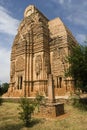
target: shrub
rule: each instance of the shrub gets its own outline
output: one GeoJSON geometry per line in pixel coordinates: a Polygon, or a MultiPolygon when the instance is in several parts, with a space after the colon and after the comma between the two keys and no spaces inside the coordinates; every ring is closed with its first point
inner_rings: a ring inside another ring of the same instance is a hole
{"type": "Polygon", "coordinates": [[[45,97],[41,94],[40,94],[37,92],[35,100],[37,108],[38,108],[38,113],[39,111],[39,109],[40,105],[45,103],[45,97]]]}
{"type": "Polygon", "coordinates": [[[81,110],[87,110],[87,99],[85,102],[85,99],[81,99],[79,95],[80,94],[76,94],[76,95],[71,96],[70,101],[73,106],[81,110]]]}
{"type": "Polygon", "coordinates": [[[30,101],[30,100],[26,98],[22,98],[20,102],[20,106],[19,107],[21,108],[19,114],[20,116],[18,117],[22,120],[23,120],[24,123],[27,128],[30,124],[32,118],[31,117],[31,116],[34,111],[35,107],[34,103],[30,101]]]}

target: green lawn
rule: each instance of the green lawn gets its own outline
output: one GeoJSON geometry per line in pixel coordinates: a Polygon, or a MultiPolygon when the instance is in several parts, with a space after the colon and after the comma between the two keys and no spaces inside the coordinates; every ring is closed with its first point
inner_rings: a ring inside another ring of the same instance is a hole
{"type": "Polygon", "coordinates": [[[20,104],[16,103],[11,103],[5,102],[7,103],[3,103],[1,107],[0,105],[0,130],[87,130],[87,112],[85,111],[81,111],[69,105],[65,105],[65,114],[55,119],[50,119],[38,118],[34,118],[34,119],[30,127],[28,128],[24,127],[23,122],[17,117],[19,116],[18,113],[19,109],[18,111],[18,105],[20,104]]]}

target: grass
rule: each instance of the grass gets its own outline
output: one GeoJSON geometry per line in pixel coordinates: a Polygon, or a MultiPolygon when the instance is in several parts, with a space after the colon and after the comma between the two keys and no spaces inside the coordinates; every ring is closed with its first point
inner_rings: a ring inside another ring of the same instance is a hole
{"type": "Polygon", "coordinates": [[[87,130],[87,111],[82,111],[77,109],[70,105],[65,105],[65,114],[55,119],[50,119],[38,118],[34,118],[29,128],[24,127],[23,123],[18,117],[19,115],[18,114],[19,110],[17,109],[19,104],[17,103],[12,103],[6,102],[1,105],[3,106],[0,106],[0,130],[87,130]]]}

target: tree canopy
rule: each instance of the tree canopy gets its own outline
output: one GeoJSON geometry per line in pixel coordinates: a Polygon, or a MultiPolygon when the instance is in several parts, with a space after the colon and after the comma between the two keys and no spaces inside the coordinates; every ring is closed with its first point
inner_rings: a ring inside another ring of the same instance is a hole
{"type": "Polygon", "coordinates": [[[2,83],[2,85],[0,87],[0,95],[1,95],[7,92],[8,90],[9,84],[7,83],[2,83]]]}
{"type": "Polygon", "coordinates": [[[66,76],[71,76],[75,81],[75,87],[81,88],[83,90],[87,90],[87,46],[85,45],[79,45],[77,46],[73,46],[71,50],[71,52],[67,59],[68,59],[68,61],[70,65],[67,71],[66,72],[66,76]]]}

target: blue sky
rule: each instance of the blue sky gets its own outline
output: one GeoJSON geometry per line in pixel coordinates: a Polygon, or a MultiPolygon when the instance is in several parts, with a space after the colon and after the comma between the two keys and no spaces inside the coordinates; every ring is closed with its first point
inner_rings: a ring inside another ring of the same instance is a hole
{"type": "Polygon", "coordinates": [[[71,31],[79,43],[83,44],[84,41],[86,36],[87,36],[87,0],[0,0],[0,81],[5,82],[9,82],[10,74],[10,54],[11,48],[15,35],[16,35],[18,26],[20,22],[23,18],[24,11],[26,7],[30,4],[33,4],[50,20],[50,19],[54,19],[56,17],[60,17],[64,23],[71,31]]]}

